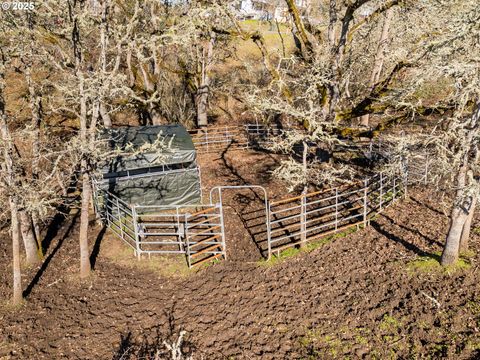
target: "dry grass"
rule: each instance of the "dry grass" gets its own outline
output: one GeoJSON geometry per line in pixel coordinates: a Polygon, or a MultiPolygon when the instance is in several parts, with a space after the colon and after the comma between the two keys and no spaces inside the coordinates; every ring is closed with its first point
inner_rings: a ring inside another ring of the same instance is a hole
{"type": "Polygon", "coordinates": [[[179,278],[188,276],[196,272],[194,270],[190,270],[188,266],[184,255],[152,255],[149,259],[148,255],[143,255],[140,261],[135,255],[133,249],[111,234],[107,231],[102,242],[100,256],[108,259],[118,265],[131,268],[150,271],[161,277],[170,277],[179,278]]]}

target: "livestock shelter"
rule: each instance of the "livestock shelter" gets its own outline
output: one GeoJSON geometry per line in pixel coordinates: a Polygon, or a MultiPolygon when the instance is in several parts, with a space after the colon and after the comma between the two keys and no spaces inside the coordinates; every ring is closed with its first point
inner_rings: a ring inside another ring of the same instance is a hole
{"type": "MultiPolygon", "coordinates": [[[[207,262],[227,258],[222,191],[258,190],[263,193],[263,209],[245,214],[244,222],[257,245],[262,242],[262,253],[268,259],[286,249],[354,228],[369,225],[369,220],[407,192],[408,170],[401,168],[398,173],[386,174],[380,173],[347,185],[271,201],[265,188],[259,185],[220,185],[212,187],[208,195],[202,198],[200,182],[200,172],[196,161],[197,153],[217,152],[232,148],[239,150],[271,143],[279,132],[257,125],[246,124],[245,128],[217,128],[194,133],[193,141],[186,129],[178,125],[119,128],[102,133],[103,144],[108,144],[105,161],[98,167],[100,175],[93,182],[93,193],[96,215],[109,229],[130,246],[139,258],[144,254],[185,255],[189,267],[198,266],[207,262]]],[[[371,155],[374,146],[370,143],[368,149],[371,155]]]]}
{"type": "Polygon", "coordinates": [[[106,142],[113,155],[100,166],[101,177],[97,181],[98,187],[109,192],[130,205],[149,205],[172,206],[201,204],[200,170],[196,162],[196,151],[190,135],[182,125],[169,125],[132,127],[121,127],[104,131],[101,136],[106,142]]]}
{"type": "Polygon", "coordinates": [[[182,125],[166,125],[160,126],[126,127],[106,130],[102,134],[100,143],[107,148],[105,160],[98,166],[98,175],[93,182],[93,197],[97,217],[128,245],[133,249],[135,254],[140,258],[142,254],[181,254],[186,255],[189,267],[220,258],[226,258],[223,222],[223,212],[221,203],[209,204],[202,204],[200,169],[197,164],[195,147],[189,134],[182,125]]]}

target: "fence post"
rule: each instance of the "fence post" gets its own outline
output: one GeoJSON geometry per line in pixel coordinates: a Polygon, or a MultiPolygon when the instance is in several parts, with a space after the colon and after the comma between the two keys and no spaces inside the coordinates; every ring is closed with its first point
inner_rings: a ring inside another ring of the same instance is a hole
{"type": "Polygon", "coordinates": [[[188,267],[191,268],[191,258],[190,245],[188,233],[188,221],[189,213],[185,214],[185,235],[186,249],[186,253],[187,257],[188,267]]]}
{"type": "Polygon", "coordinates": [[[136,245],[136,254],[139,261],[141,257],[140,241],[139,237],[138,224],[138,217],[136,209],[136,205],[133,205],[132,208],[132,217],[134,229],[134,233],[136,245]]]}
{"type": "Polygon", "coordinates": [[[104,202],[103,206],[104,210],[103,208],[105,220],[110,226],[111,218],[111,211],[108,206],[111,202],[109,194],[110,194],[109,192],[105,192],[103,202],[104,202]]]}
{"type": "Polygon", "coordinates": [[[184,226],[183,231],[182,233],[181,229],[180,220],[179,208],[180,207],[176,206],[176,214],[177,230],[176,230],[178,238],[179,244],[179,249],[180,251],[185,252],[184,247],[184,243],[183,238],[185,238],[186,228],[186,224],[181,224],[184,226]]]}
{"type": "Polygon", "coordinates": [[[206,126],[205,131],[205,141],[207,149],[207,152],[209,152],[209,148],[208,137],[208,129],[206,126]]]}
{"type": "Polygon", "coordinates": [[[220,195],[220,199],[219,208],[221,225],[222,239],[222,248],[223,255],[225,260],[227,260],[226,246],[225,235],[224,224],[224,220],[223,207],[221,197],[221,190],[219,191],[220,195]]]}
{"type": "Polygon", "coordinates": [[[116,198],[117,214],[120,230],[121,236],[123,240],[125,240],[124,235],[123,227],[123,223],[120,211],[119,201],[118,198],[116,198]]]}
{"type": "Polygon", "coordinates": [[[380,190],[380,195],[379,207],[380,211],[382,211],[383,199],[383,172],[380,172],[380,187],[379,192],[380,190]]]}
{"type": "Polygon", "coordinates": [[[364,184],[364,201],[363,217],[364,227],[368,226],[367,225],[367,213],[368,189],[368,179],[365,179],[364,184]]]}
{"type": "Polygon", "coordinates": [[[427,185],[428,179],[428,156],[426,156],[425,163],[425,172],[424,181],[424,185],[427,185]]]}
{"type": "Polygon", "coordinates": [[[301,214],[300,218],[301,224],[301,240],[300,247],[303,247],[305,243],[307,238],[306,229],[306,192],[304,191],[301,198],[301,214]]]}
{"type": "Polygon", "coordinates": [[[335,188],[335,231],[337,231],[338,227],[338,188],[335,188]]]}
{"type": "Polygon", "coordinates": [[[272,254],[271,237],[271,223],[270,219],[271,215],[271,205],[269,200],[267,200],[267,208],[268,210],[266,215],[267,219],[267,246],[268,248],[267,261],[271,259],[272,254]]]}

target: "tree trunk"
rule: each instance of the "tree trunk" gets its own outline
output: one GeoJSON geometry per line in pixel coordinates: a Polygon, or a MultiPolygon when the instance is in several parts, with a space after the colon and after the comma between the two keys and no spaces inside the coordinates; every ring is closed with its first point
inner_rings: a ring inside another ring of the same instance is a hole
{"type": "Polygon", "coordinates": [[[208,116],[207,112],[208,106],[208,96],[209,90],[207,85],[204,82],[199,88],[196,95],[197,113],[197,127],[200,128],[208,126],[208,116]]]}
{"type": "Polygon", "coordinates": [[[18,211],[18,215],[19,219],[20,229],[24,244],[26,253],[26,259],[28,264],[31,265],[38,263],[41,259],[39,254],[36,240],[31,218],[30,217],[25,210],[21,211],[18,211]]]}
{"type": "Polygon", "coordinates": [[[475,211],[477,199],[478,198],[474,196],[472,204],[468,212],[468,214],[462,230],[462,233],[460,239],[459,252],[462,253],[468,250],[468,244],[470,236],[471,226],[475,211]]]}
{"type": "MultiPolygon", "coordinates": [[[[80,220],[80,232],[79,236],[80,258],[80,277],[83,278],[87,277],[90,273],[91,267],[89,259],[88,242],[89,210],[89,205],[91,193],[88,171],[88,164],[86,158],[89,154],[83,154],[83,158],[81,161],[82,187],[81,213],[80,220]]],[[[87,137],[87,95],[85,94],[83,73],[80,71],[78,72],[79,82],[80,106],[80,136],[84,147],[89,148],[90,143],[87,137]]]]}
{"type": "Polygon", "coordinates": [[[127,66],[128,82],[128,86],[131,88],[133,88],[135,84],[135,76],[133,71],[132,62],[132,51],[130,47],[129,47],[127,51],[126,60],[127,66]]]}
{"type": "MultiPolygon", "coordinates": [[[[108,24],[108,12],[110,5],[109,0],[102,0],[102,12],[100,30],[100,42],[101,48],[100,55],[100,59],[102,71],[102,78],[106,76],[107,70],[107,62],[108,40],[108,34],[107,30],[108,24]]],[[[100,105],[99,109],[103,122],[105,128],[111,128],[112,124],[110,116],[105,105],[102,101],[104,99],[100,98],[100,105]]],[[[109,90],[107,86],[107,94],[109,90]]]]}
{"type": "Polygon", "coordinates": [[[468,212],[473,203],[473,197],[465,193],[466,178],[467,172],[467,168],[464,164],[459,170],[457,177],[457,187],[458,189],[456,193],[455,200],[451,213],[450,220],[450,225],[444,249],[441,258],[441,264],[444,266],[453,264],[457,262],[459,256],[460,240],[465,222],[468,216],[468,212]]]}
{"type": "MultiPolygon", "coordinates": [[[[372,90],[375,84],[379,81],[383,66],[386,50],[387,50],[389,33],[390,26],[393,15],[393,9],[389,8],[386,12],[384,22],[383,24],[381,37],[379,41],[375,58],[374,66],[371,75],[369,86],[370,91],[372,90]]],[[[370,114],[366,114],[361,117],[361,125],[366,127],[370,126],[369,125],[370,114]]]]}
{"type": "Polygon", "coordinates": [[[291,16],[296,29],[300,40],[302,45],[300,50],[305,59],[309,59],[312,55],[312,54],[315,49],[314,43],[310,40],[309,35],[306,29],[301,16],[299,12],[296,4],[294,0],[285,0],[289,12],[291,16]]]}
{"type": "MultiPolygon", "coordinates": [[[[307,239],[307,235],[306,230],[307,230],[306,221],[307,220],[306,215],[306,197],[305,197],[308,192],[308,185],[309,184],[305,183],[302,193],[301,202],[301,237],[300,248],[304,247],[307,239]]],[[[308,149],[308,144],[303,140],[303,147],[302,162],[305,179],[307,178],[308,165],[307,161],[308,149]]]]}
{"type": "MultiPolygon", "coordinates": [[[[18,181],[15,176],[14,161],[14,147],[13,140],[10,133],[7,122],[7,115],[5,109],[5,101],[3,95],[5,86],[4,69],[4,63],[0,63],[0,138],[3,142],[4,168],[5,168],[7,184],[12,193],[18,185],[18,181]]],[[[9,199],[9,203],[11,215],[12,259],[13,257],[13,304],[18,305],[22,300],[21,270],[20,265],[20,239],[18,215],[18,204],[15,195],[10,194],[9,199]]]]}
{"type": "Polygon", "coordinates": [[[42,237],[40,226],[40,220],[37,211],[33,210],[31,216],[33,227],[35,238],[36,239],[38,252],[41,259],[44,257],[43,250],[42,241],[42,237]]]}
{"type": "Polygon", "coordinates": [[[463,227],[467,218],[467,214],[462,210],[460,206],[454,206],[454,210],[453,208],[451,214],[450,226],[446,241],[446,244],[442,253],[441,259],[441,263],[443,266],[455,264],[457,262],[459,255],[460,238],[461,236],[463,227]]]}
{"type": "Polygon", "coordinates": [[[91,266],[89,256],[88,236],[89,218],[89,212],[91,193],[91,189],[90,182],[88,174],[84,172],[82,176],[82,198],[81,203],[80,226],[79,242],[80,246],[80,277],[83,278],[88,277],[91,270],[91,266]]]}
{"type": "Polygon", "coordinates": [[[16,305],[20,304],[23,298],[22,293],[21,275],[20,260],[20,237],[18,215],[18,209],[16,201],[11,195],[9,199],[11,214],[11,234],[12,240],[13,274],[13,304],[16,305]]]}
{"type": "Polygon", "coordinates": [[[144,85],[144,90],[149,93],[153,93],[155,89],[155,86],[153,82],[151,81],[150,76],[147,71],[146,69],[146,65],[142,64],[139,64],[139,67],[141,71],[144,85]]]}
{"type": "Polygon", "coordinates": [[[162,125],[163,121],[163,117],[159,111],[154,104],[151,104],[149,112],[150,117],[153,125],[162,125]]]}
{"type": "Polygon", "coordinates": [[[214,33],[211,33],[209,43],[208,41],[207,48],[203,50],[202,64],[200,85],[197,91],[196,97],[197,113],[197,127],[199,128],[208,126],[208,104],[210,89],[210,76],[209,74],[213,58],[213,49],[216,37],[214,33]]]}
{"type": "MultiPolygon", "coordinates": [[[[31,64],[25,63],[26,69],[25,73],[29,92],[32,118],[32,148],[31,152],[32,154],[31,171],[33,180],[38,180],[40,175],[40,128],[42,120],[42,109],[41,96],[38,92],[31,77],[31,64]]],[[[34,209],[31,213],[31,217],[34,233],[38,248],[40,258],[43,258],[43,250],[41,244],[41,238],[38,212],[34,209]]]]}
{"type": "Polygon", "coordinates": [[[329,9],[329,14],[330,20],[329,18],[328,35],[328,39],[330,48],[333,49],[335,45],[336,41],[336,26],[338,18],[337,15],[337,8],[336,0],[330,0],[329,9]]]}
{"type": "Polygon", "coordinates": [[[99,110],[103,121],[103,126],[108,129],[112,127],[112,123],[111,118],[104,104],[100,104],[99,110]]]}
{"type": "Polygon", "coordinates": [[[468,225],[467,223],[468,216],[473,216],[477,193],[472,194],[472,189],[466,189],[466,180],[468,176],[469,184],[473,189],[477,189],[477,184],[472,183],[477,181],[474,177],[473,171],[468,169],[469,163],[477,163],[478,157],[478,146],[476,140],[478,136],[478,128],[480,116],[480,102],[477,102],[474,112],[470,119],[466,124],[470,130],[462,140],[466,145],[463,155],[463,162],[457,174],[457,190],[454,204],[452,211],[450,227],[441,261],[442,265],[447,265],[455,263],[458,259],[460,248],[461,237],[465,237],[463,246],[466,247],[471,223],[471,218],[468,225]],[[476,154],[473,160],[471,157],[472,153],[476,154]]]}

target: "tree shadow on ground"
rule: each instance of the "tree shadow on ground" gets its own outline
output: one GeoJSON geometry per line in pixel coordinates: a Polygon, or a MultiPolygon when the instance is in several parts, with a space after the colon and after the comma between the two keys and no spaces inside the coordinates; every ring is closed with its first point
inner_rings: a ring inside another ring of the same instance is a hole
{"type": "Polygon", "coordinates": [[[54,216],[48,225],[46,233],[42,240],[41,246],[44,254],[46,254],[52,242],[57,236],[59,231],[62,227],[67,219],[73,204],[80,199],[80,195],[76,194],[75,192],[77,189],[77,180],[74,174],[71,179],[63,202],[56,207],[54,216]]]}
{"type": "MultiPolygon", "coordinates": [[[[266,217],[265,200],[263,192],[256,187],[240,189],[252,194],[252,196],[240,193],[236,193],[232,199],[233,204],[228,204],[232,209],[240,220],[243,226],[256,247],[261,257],[266,259],[266,249],[264,243],[267,241],[261,237],[266,235],[266,217]],[[252,224],[252,221],[263,219],[263,224],[264,230],[258,231],[259,224],[252,224]],[[243,208],[238,209],[239,205],[243,208]]],[[[252,184],[242,176],[231,162],[225,157],[230,147],[227,147],[221,154],[220,158],[224,166],[235,179],[232,180],[231,186],[260,186],[257,184],[252,184]]],[[[273,164],[266,167],[262,173],[264,176],[260,180],[268,183],[271,170],[278,165],[278,160],[265,151],[255,149],[263,154],[267,155],[273,160],[273,164]]]]}
{"type": "Polygon", "coordinates": [[[426,208],[440,215],[445,216],[447,215],[443,212],[436,209],[430,205],[426,203],[419,200],[412,196],[409,196],[409,199],[421,206],[426,208]]]}
{"type": "Polygon", "coordinates": [[[177,344],[183,359],[186,359],[194,355],[198,356],[198,349],[189,339],[187,333],[185,336],[181,335],[181,331],[175,331],[174,319],[172,315],[168,315],[168,324],[162,325],[157,325],[144,332],[140,335],[136,336],[129,330],[120,336],[120,343],[118,347],[114,352],[112,360],[138,360],[176,359],[172,351],[168,349],[166,344],[175,347],[177,344]]]}
{"type": "MultiPolygon", "coordinates": [[[[44,273],[48,267],[51,261],[63,244],[66,238],[67,238],[74,227],[79,216],[79,211],[73,217],[70,224],[64,233],[58,241],[55,247],[51,252],[45,259],[40,268],[35,275],[23,293],[23,297],[28,297],[31,293],[33,289],[38,283],[44,273]]],[[[59,228],[55,231],[58,233],[59,228]]]]}
{"type": "Polygon", "coordinates": [[[421,233],[420,231],[398,223],[395,223],[394,219],[384,214],[381,215],[386,219],[393,225],[395,225],[418,236],[422,238],[428,242],[433,245],[437,245],[441,247],[444,245],[440,242],[435,240],[421,233]]]}
{"type": "Polygon", "coordinates": [[[232,209],[240,220],[243,226],[251,240],[255,245],[261,257],[266,259],[266,248],[264,243],[266,242],[267,226],[266,212],[265,205],[262,203],[260,208],[254,205],[259,205],[255,198],[251,198],[248,196],[241,194],[236,194],[235,198],[240,204],[244,204],[244,201],[248,201],[248,204],[241,209],[231,206],[232,209]],[[247,199],[245,200],[237,200],[239,199],[247,199]],[[256,222],[260,220],[260,224],[256,222]],[[245,209],[249,209],[246,212],[245,209]]]}
{"type": "MultiPolygon", "coordinates": [[[[232,185],[255,185],[257,184],[252,184],[242,176],[230,161],[226,157],[226,155],[231,148],[235,150],[232,143],[222,151],[220,155],[220,160],[222,161],[223,165],[230,173],[230,174],[236,178],[235,180],[232,180],[232,185]]],[[[278,160],[273,157],[268,151],[261,149],[254,148],[254,150],[262,154],[266,155],[275,162],[270,166],[266,166],[264,170],[261,175],[262,175],[262,181],[267,182],[270,180],[270,174],[273,169],[274,168],[279,165],[278,160]]]]}
{"type": "Polygon", "coordinates": [[[42,246],[43,254],[47,252],[52,242],[58,234],[59,231],[67,218],[64,212],[57,212],[49,224],[47,228],[47,231],[42,241],[42,246]]]}
{"type": "Polygon", "coordinates": [[[399,237],[394,234],[389,232],[382,227],[382,225],[375,221],[371,221],[371,226],[379,233],[389,239],[403,246],[408,250],[413,252],[418,255],[424,257],[429,257],[434,258],[438,255],[431,253],[427,252],[421,249],[417,246],[399,237]]]}
{"type": "Polygon", "coordinates": [[[471,355],[470,360],[476,360],[480,359],[480,349],[479,351],[478,349],[474,351],[472,357],[471,355]]]}
{"type": "Polygon", "coordinates": [[[101,243],[106,232],[107,228],[106,226],[102,226],[102,228],[98,234],[97,235],[90,257],[90,261],[92,269],[94,270],[98,256],[100,252],[101,247],[101,243]]]}

